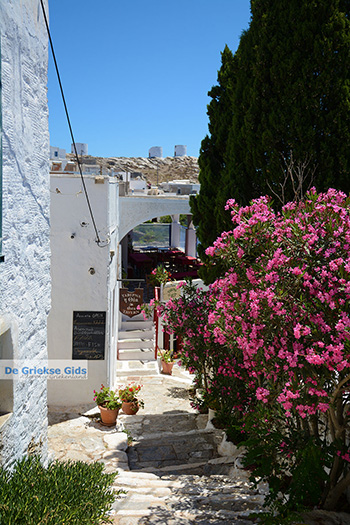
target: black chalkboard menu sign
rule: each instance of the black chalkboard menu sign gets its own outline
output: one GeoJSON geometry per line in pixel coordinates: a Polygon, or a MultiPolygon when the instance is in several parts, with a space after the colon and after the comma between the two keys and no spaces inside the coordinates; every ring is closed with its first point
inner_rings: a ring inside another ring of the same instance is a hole
{"type": "Polygon", "coordinates": [[[106,317],[106,311],[73,311],[73,324],[72,359],[99,360],[103,360],[105,352],[105,339],[106,317]]]}

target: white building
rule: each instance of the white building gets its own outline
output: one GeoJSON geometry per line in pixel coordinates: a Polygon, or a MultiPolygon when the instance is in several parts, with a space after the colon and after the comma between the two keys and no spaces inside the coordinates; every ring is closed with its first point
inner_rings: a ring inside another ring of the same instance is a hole
{"type": "MultiPolygon", "coordinates": [[[[76,381],[48,381],[48,393],[49,405],[66,405],[91,403],[94,389],[99,390],[101,383],[113,387],[117,379],[117,348],[118,334],[122,319],[119,309],[119,294],[122,276],[122,260],[127,254],[127,234],[137,225],[156,217],[171,214],[175,216],[174,231],[179,230],[178,214],[190,214],[188,196],[155,196],[144,194],[136,194],[126,190],[126,182],[114,177],[88,174],[84,177],[100,241],[96,242],[96,232],[89,213],[80,175],[51,171],[51,196],[52,306],[48,323],[48,337],[49,359],[88,359],[88,379],[76,381]],[[90,327],[82,336],[76,332],[77,316],[87,319],[90,327]],[[95,315],[100,320],[96,330],[90,325],[95,315]]],[[[193,238],[194,230],[190,227],[188,239],[193,238]]]]}
{"type": "MultiPolygon", "coordinates": [[[[50,305],[49,192],[49,147],[47,93],[48,40],[40,5],[37,0],[7,1],[0,2],[1,71],[2,88],[0,100],[2,117],[2,175],[2,205],[0,211],[0,360],[7,359],[30,360],[47,358],[46,323],[50,305]]],[[[0,379],[0,462],[5,465],[12,463],[27,453],[38,452],[45,458],[47,454],[47,410],[46,381],[42,376],[20,380],[0,379]]]]}
{"type": "Polygon", "coordinates": [[[175,145],[174,152],[174,157],[185,156],[187,156],[187,146],[185,145],[175,145]]]}
{"type": "MultiPolygon", "coordinates": [[[[78,155],[83,155],[87,156],[88,154],[88,144],[86,143],[75,143],[78,155]]],[[[74,144],[71,144],[71,153],[74,154],[76,153],[74,148],[74,144]]]]}
{"type": "Polygon", "coordinates": [[[149,149],[149,158],[157,157],[158,158],[162,158],[163,156],[163,148],[160,146],[154,146],[149,149]]]}
{"type": "Polygon", "coordinates": [[[141,172],[120,172],[118,175],[123,181],[127,183],[128,190],[132,193],[144,193],[148,191],[147,183],[141,172]]]}
{"type": "Polygon", "coordinates": [[[164,191],[170,193],[174,193],[180,195],[191,195],[199,193],[200,187],[200,183],[194,183],[189,180],[183,179],[185,180],[174,180],[166,182],[160,183],[160,188],[164,191]]]}
{"type": "Polygon", "coordinates": [[[50,146],[50,160],[66,159],[66,150],[61,148],[57,147],[50,146]]]}
{"type": "Polygon", "coordinates": [[[118,203],[119,181],[112,177],[96,175],[85,175],[85,182],[101,243],[96,243],[96,233],[89,212],[80,176],[76,174],[57,174],[51,173],[51,200],[52,306],[48,323],[49,359],[88,359],[88,380],[61,380],[50,381],[48,385],[49,405],[68,405],[92,402],[93,389],[99,390],[101,383],[112,384],[114,375],[116,354],[107,350],[116,346],[117,308],[118,302],[117,285],[118,235],[118,203]],[[76,318],[79,312],[93,312],[103,318],[99,337],[91,336],[95,340],[88,342],[83,354],[74,339],[73,331],[76,318]]]}

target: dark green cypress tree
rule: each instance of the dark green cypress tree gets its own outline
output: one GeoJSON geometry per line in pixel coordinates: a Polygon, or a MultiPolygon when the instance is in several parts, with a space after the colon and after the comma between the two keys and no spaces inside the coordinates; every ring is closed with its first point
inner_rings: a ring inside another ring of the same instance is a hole
{"type": "Polygon", "coordinates": [[[232,189],[238,174],[243,174],[250,182],[251,191],[243,201],[247,201],[262,194],[271,194],[279,204],[278,196],[285,201],[295,198],[295,189],[289,176],[291,170],[303,177],[303,194],[312,179],[306,175],[313,173],[313,183],[320,192],[332,187],[350,192],[350,42],[349,1],[332,0],[295,1],[287,0],[253,0],[252,5],[252,19],[249,31],[249,39],[241,41],[239,55],[243,60],[252,51],[244,65],[248,67],[248,79],[244,84],[249,87],[250,104],[246,110],[240,107],[238,90],[234,103],[234,113],[226,155],[226,170],[224,180],[232,189]],[[284,184],[284,196],[281,188],[284,184]]]}
{"type": "Polygon", "coordinates": [[[217,216],[222,212],[217,204],[218,189],[221,183],[221,179],[225,165],[224,160],[227,140],[232,118],[232,94],[235,77],[234,70],[234,59],[232,53],[227,46],[221,54],[222,64],[218,74],[218,84],[211,89],[208,94],[212,99],[207,110],[209,118],[209,134],[202,140],[199,161],[199,181],[201,185],[200,194],[196,197],[191,199],[191,206],[194,223],[197,227],[197,235],[200,242],[199,252],[202,258],[204,257],[203,249],[212,244],[216,238],[220,222],[217,225],[217,216]]]}
{"type": "Polygon", "coordinates": [[[244,128],[246,116],[251,106],[254,96],[252,92],[252,77],[250,69],[250,65],[254,60],[254,55],[255,49],[252,40],[252,33],[248,30],[243,33],[240,40],[240,45],[234,56],[236,65],[236,69],[234,89],[231,93],[231,117],[224,156],[224,167],[216,201],[217,209],[216,213],[217,221],[217,234],[232,227],[230,216],[224,209],[227,199],[234,198],[240,205],[247,205],[255,193],[253,188],[254,180],[251,175],[242,169],[243,160],[246,154],[246,148],[240,131],[244,128]],[[232,136],[236,139],[237,146],[233,152],[232,146],[232,136]],[[234,176],[230,177],[229,174],[233,171],[231,166],[234,166],[234,176]],[[232,151],[232,155],[228,155],[228,151],[232,151]],[[233,129],[237,131],[234,135],[232,132],[233,129]],[[229,160],[230,166],[226,165],[229,160]]]}
{"type": "MultiPolygon", "coordinates": [[[[332,186],[349,194],[350,188],[350,0],[251,0],[252,17],[249,29],[244,33],[233,59],[232,81],[224,80],[230,85],[229,102],[224,105],[228,114],[215,114],[215,130],[220,128],[219,118],[228,129],[225,138],[225,150],[221,155],[221,170],[206,171],[204,194],[209,186],[213,189],[213,204],[210,209],[212,231],[206,238],[203,234],[201,218],[206,214],[201,201],[202,188],[196,204],[195,222],[198,226],[200,243],[205,247],[228,226],[227,217],[222,211],[227,198],[235,198],[242,206],[261,195],[270,194],[278,206],[303,194],[311,182],[321,192],[332,186]],[[303,182],[297,192],[298,175],[303,182]],[[293,187],[291,174],[295,177],[293,187]]],[[[205,166],[202,147],[199,161],[201,173],[205,166]]],[[[211,135],[205,139],[211,144],[212,134],[210,121],[209,130],[211,135]]]]}

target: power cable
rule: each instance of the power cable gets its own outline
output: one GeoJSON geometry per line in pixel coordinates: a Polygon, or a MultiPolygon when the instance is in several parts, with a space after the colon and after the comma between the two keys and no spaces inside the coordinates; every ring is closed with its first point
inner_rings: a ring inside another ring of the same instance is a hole
{"type": "Polygon", "coordinates": [[[54,49],[50,31],[45,9],[44,7],[43,0],[40,0],[46,27],[50,44],[51,51],[59,84],[61,95],[63,102],[71,137],[82,183],[83,188],[91,218],[95,232],[96,236],[96,242],[98,246],[103,247],[107,245],[109,241],[102,242],[99,235],[96,224],[87,190],[84,178],[82,173],[82,169],[77,150],[72,127],[67,106],[62,84],[57,62],[54,49]]]}

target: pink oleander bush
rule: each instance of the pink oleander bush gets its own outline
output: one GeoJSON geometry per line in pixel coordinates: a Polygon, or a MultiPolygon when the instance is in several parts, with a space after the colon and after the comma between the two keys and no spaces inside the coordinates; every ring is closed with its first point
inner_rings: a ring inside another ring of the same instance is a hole
{"type": "Polygon", "coordinates": [[[215,265],[226,266],[227,272],[210,286],[208,293],[185,284],[181,298],[156,307],[163,316],[166,330],[181,336],[183,341],[182,361],[186,367],[196,373],[197,384],[204,389],[204,396],[211,402],[215,401],[221,420],[237,442],[243,439],[246,447],[245,462],[255,480],[262,479],[269,483],[270,491],[266,503],[281,516],[286,512],[316,507],[332,510],[349,510],[346,492],[350,484],[349,420],[350,412],[350,200],[345,194],[332,189],[323,195],[311,190],[302,203],[288,203],[279,214],[274,211],[267,197],[261,197],[246,207],[239,207],[233,199],[227,202],[227,209],[231,210],[233,230],[223,233],[207,251],[215,265]]]}
{"type": "MultiPolygon", "coordinates": [[[[192,283],[181,282],[182,296],[176,299],[171,299],[166,303],[162,303],[152,300],[150,306],[156,308],[158,314],[162,319],[163,330],[170,334],[174,334],[182,341],[180,355],[181,365],[195,375],[194,381],[197,388],[203,392],[203,395],[208,397],[208,392],[210,392],[210,375],[213,368],[214,346],[220,349],[220,345],[214,342],[214,337],[206,328],[211,306],[208,293],[195,287],[192,283]]],[[[143,311],[146,315],[150,316],[150,311],[144,304],[143,311]]],[[[194,403],[196,406],[204,400],[198,399],[194,403]]],[[[216,404],[217,396],[214,397],[216,404]]]]}
{"type": "Polygon", "coordinates": [[[215,259],[221,259],[228,264],[228,272],[211,286],[212,309],[208,317],[208,329],[223,348],[223,360],[217,376],[218,383],[230,376],[235,385],[234,412],[243,414],[244,429],[248,437],[246,463],[252,467],[254,476],[260,476],[270,483],[270,501],[277,501],[291,508],[314,505],[327,509],[338,509],[348,505],[344,494],[350,483],[349,427],[350,355],[350,318],[349,314],[350,286],[350,200],[343,193],[332,190],[319,195],[312,189],[303,203],[288,203],[280,213],[274,213],[266,196],[241,209],[232,199],[226,204],[232,215],[233,230],[222,234],[206,252],[215,259]]]}
{"type": "Polygon", "coordinates": [[[207,329],[209,315],[212,308],[211,293],[195,286],[191,281],[187,282],[183,281],[179,286],[181,290],[181,298],[171,299],[166,303],[152,300],[149,306],[143,305],[142,310],[146,318],[152,314],[152,309],[156,308],[158,314],[162,319],[163,331],[177,336],[181,342],[181,348],[177,352],[181,364],[194,375],[194,385],[196,392],[191,402],[193,407],[200,409],[204,407],[215,409],[227,417],[231,414],[233,408],[232,383],[230,379],[222,377],[219,384],[215,378],[222,361],[222,345],[215,342],[213,333],[207,329]]]}

